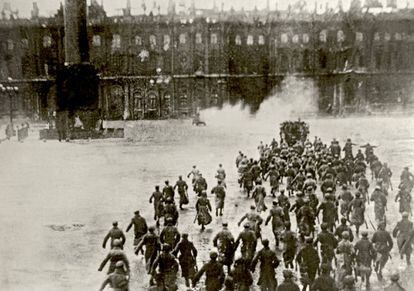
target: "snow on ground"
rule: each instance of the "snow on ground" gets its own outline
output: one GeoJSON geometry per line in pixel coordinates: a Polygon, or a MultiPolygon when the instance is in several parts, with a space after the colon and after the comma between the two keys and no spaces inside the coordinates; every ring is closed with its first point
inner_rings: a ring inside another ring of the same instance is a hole
{"type": "MultiPolygon", "coordinates": [[[[204,233],[200,233],[198,226],[193,224],[195,197],[190,194],[190,203],[186,210],[180,212],[179,231],[188,231],[200,252],[198,263],[199,268],[208,258],[208,252],[212,246],[211,239],[220,228],[223,221],[228,221],[233,234],[237,235],[241,229],[236,223],[252,203],[239,192],[234,161],[238,150],[242,150],[250,156],[256,156],[259,141],[269,142],[274,137],[278,137],[278,124],[287,117],[280,110],[267,108],[254,117],[236,107],[226,107],[220,111],[212,109],[202,112],[202,116],[207,122],[207,127],[192,127],[190,121],[171,121],[147,122],[146,126],[130,122],[126,124],[127,139],[120,140],[75,141],[68,143],[30,139],[23,143],[13,141],[0,143],[1,210],[0,277],[0,290],[97,290],[105,276],[105,272],[97,272],[98,266],[109,250],[102,249],[102,240],[114,220],[118,220],[121,228],[125,229],[135,210],[140,210],[152,225],[153,207],[147,202],[154,185],[163,185],[166,178],[173,184],[179,175],[186,175],[193,165],[197,165],[207,179],[210,189],[215,182],[214,175],[220,162],[227,171],[228,196],[223,218],[215,218],[204,233]]],[[[414,117],[363,117],[339,119],[309,119],[312,141],[314,135],[320,136],[328,143],[334,136],[343,143],[348,136],[357,144],[370,143],[379,146],[376,151],[381,160],[388,162],[394,173],[393,184],[397,185],[402,167],[407,165],[414,169],[414,117]]],[[[127,233],[126,251],[132,263],[131,290],[144,290],[148,285],[148,278],[144,273],[143,256],[136,257],[132,251],[133,233],[127,233]]],[[[405,262],[400,260],[396,246],[384,275],[387,282],[392,271],[405,271],[402,280],[404,288],[413,283],[413,268],[406,269],[405,262]]],[[[392,192],[389,197],[388,230],[401,218],[392,192]]],[[[380,290],[380,285],[373,274],[372,279],[375,290],[380,290]]],[[[269,226],[263,235],[273,241],[269,226]]],[[[373,220],[373,212],[370,208],[369,216],[373,220]]],[[[271,205],[271,197],[266,204],[271,205]]],[[[184,289],[181,281],[180,290],[184,289]]]]}

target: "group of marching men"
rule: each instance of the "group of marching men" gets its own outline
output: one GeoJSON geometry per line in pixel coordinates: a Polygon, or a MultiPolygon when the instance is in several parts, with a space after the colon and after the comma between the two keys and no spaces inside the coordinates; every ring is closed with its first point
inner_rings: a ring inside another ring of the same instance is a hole
{"type": "MultiPolygon", "coordinates": [[[[374,268],[379,280],[383,279],[382,271],[388,260],[394,244],[392,236],[396,239],[401,258],[409,265],[414,234],[413,224],[409,219],[411,212],[411,192],[414,185],[414,177],[406,166],[402,172],[395,201],[399,201],[402,218],[393,229],[392,235],[387,231],[386,216],[388,192],[394,190],[391,181],[392,172],[386,163],[382,163],[374,153],[374,146],[365,144],[365,154],[360,150],[353,156],[353,143],[349,138],[343,147],[334,139],[329,146],[324,143],[316,136],[313,143],[308,140],[289,146],[281,140],[280,146],[275,139],[267,146],[261,142],[258,148],[260,158],[256,160],[248,157],[240,151],[236,159],[241,191],[255,202],[237,224],[244,228],[236,239],[225,222],[221,231],[215,235],[212,244],[219,250],[210,252],[210,261],[198,270],[197,263],[197,250],[187,233],[180,233],[177,228],[180,210],[189,203],[188,186],[181,175],[173,187],[167,180],[162,190],[157,185],[149,200],[154,206],[154,219],[157,225],[148,227],[145,219],[137,210],[126,230],[134,229],[135,254],[144,254],[146,269],[151,276],[149,290],[178,290],[177,282],[179,269],[187,287],[196,286],[205,274],[204,285],[207,291],[232,290],[248,290],[253,284],[253,274],[258,263],[260,272],[257,284],[261,290],[296,291],[301,289],[295,280],[295,272],[299,269],[302,290],[355,290],[357,281],[365,282],[366,289],[370,290],[370,276],[374,268]],[[276,250],[270,248],[269,240],[261,238],[262,226],[270,224],[274,235],[276,250]],[[261,212],[267,212],[266,189],[263,184],[269,179],[270,193],[273,198],[272,204],[265,219],[261,217],[261,212]],[[283,282],[278,284],[275,271],[283,260],[283,282]],[[374,204],[375,224],[365,211],[369,204],[374,204]],[[371,172],[371,183],[375,183],[375,190],[369,194],[370,181],[367,177],[368,167],[371,172]],[[363,224],[374,231],[370,239],[367,231],[358,231],[363,224]],[[241,256],[235,258],[235,253],[240,245],[241,256]],[[176,191],[179,197],[178,209],[175,202],[176,191]],[[164,218],[164,227],[160,227],[160,218],[164,218]],[[259,239],[263,248],[257,250],[259,239]]],[[[108,276],[102,285],[101,290],[108,284],[114,289],[120,291],[128,290],[129,274],[129,262],[123,250],[125,235],[115,222],[104,240],[103,248],[110,238],[111,250],[99,268],[100,272],[110,260],[108,276]]],[[[195,221],[201,226],[201,232],[212,220],[212,207],[207,194],[208,183],[195,165],[186,178],[192,178],[191,188],[197,195],[195,221]]],[[[216,174],[217,184],[210,190],[215,199],[215,216],[222,216],[227,189],[225,171],[220,164],[216,174]]],[[[404,290],[399,283],[399,274],[392,274],[391,285],[384,290],[404,290]]]]}

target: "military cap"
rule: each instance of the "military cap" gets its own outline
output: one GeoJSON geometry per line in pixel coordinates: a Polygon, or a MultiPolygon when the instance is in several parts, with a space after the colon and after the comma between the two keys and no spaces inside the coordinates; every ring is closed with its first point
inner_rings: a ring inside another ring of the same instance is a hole
{"type": "Polygon", "coordinates": [[[311,173],[307,173],[307,175],[305,175],[309,178],[312,178],[312,174],[311,173]]]}
{"type": "Polygon", "coordinates": [[[293,274],[291,270],[286,269],[284,270],[283,271],[283,276],[285,279],[292,278],[293,276],[293,274]]]}
{"type": "Polygon", "coordinates": [[[163,243],[162,250],[166,252],[171,251],[171,246],[169,244],[165,243],[164,245],[163,243]]]}
{"type": "Polygon", "coordinates": [[[288,221],[287,220],[284,224],[286,228],[287,228],[291,227],[291,223],[288,221]]]}
{"type": "Polygon", "coordinates": [[[140,212],[141,211],[137,210],[133,213],[136,214],[140,214],[140,212]]]}
{"type": "Polygon", "coordinates": [[[346,184],[343,184],[342,187],[343,190],[346,190],[348,188],[346,184]]]}
{"type": "Polygon", "coordinates": [[[273,206],[274,205],[277,205],[279,203],[276,201],[272,201],[273,206]]]}
{"type": "Polygon", "coordinates": [[[304,195],[303,192],[300,191],[296,193],[296,196],[300,197],[304,195]]]}
{"type": "Polygon", "coordinates": [[[263,241],[262,239],[262,245],[266,247],[269,245],[269,240],[268,239],[264,239],[263,241]]]}
{"type": "Polygon", "coordinates": [[[346,218],[342,217],[341,219],[341,223],[344,224],[346,224],[347,220],[346,218]]]}
{"type": "Polygon", "coordinates": [[[401,276],[397,273],[393,273],[395,274],[392,274],[390,280],[391,278],[391,281],[395,282],[399,281],[400,277],[401,276]]]}
{"type": "Polygon", "coordinates": [[[121,261],[116,262],[115,267],[118,268],[123,268],[124,264],[123,261],[119,260],[121,261]]]}
{"type": "Polygon", "coordinates": [[[211,254],[209,255],[211,259],[216,259],[218,256],[217,252],[213,251],[209,253],[211,254]]]}
{"type": "Polygon", "coordinates": [[[247,222],[244,224],[244,228],[250,228],[250,224],[251,223],[247,222]]]}
{"type": "Polygon", "coordinates": [[[403,218],[408,218],[409,217],[409,213],[407,212],[403,212],[402,215],[403,218]]]}
{"type": "Polygon", "coordinates": [[[173,218],[172,217],[168,217],[167,219],[166,217],[166,222],[172,222],[173,220],[173,218]]]}
{"type": "Polygon", "coordinates": [[[115,226],[119,225],[118,224],[118,222],[117,221],[113,221],[112,225],[115,226]]]}
{"type": "Polygon", "coordinates": [[[328,224],[324,222],[321,224],[321,229],[324,230],[326,230],[328,228],[328,224]]]}
{"type": "Polygon", "coordinates": [[[306,239],[306,243],[311,244],[313,243],[313,238],[311,237],[307,237],[306,239]]]}
{"type": "Polygon", "coordinates": [[[345,239],[349,239],[349,232],[347,231],[343,231],[341,235],[342,238],[345,239]]]}
{"type": "Polygon", "coordinates": [[[378,223],[378,228],[385,228],[386,224],[384,221],[382,221],[378,223]]]}
{"type": "Polygon", "coordinates": [[[156,228],[153,226],[151,226],[147,229],[151,232],[155,231],[156,228]]]}
{"type": "Polygon", "coordinates": [[[355,280],[354,282],[354,277],[350,275],[348,275],[344,277],[343,282],[343,283],[347,285],[351,285],[354,284],[355,280]]]}
{"type": "Polygon", "coordinates": [[[332,192],[333,190],[333,189],[329,187],[330,188],[327,188],[326,192],[332,192]]]}
{"type": "Polygon", "coordinates": [[[253,205],[251,205],[250,208],[252,210],[256,209],[257,208],[253,205]]]}
{"type": "Polygon", "coordinates": [[[355,195],[355,196],[359,198],[361,195],[361,193],[360,192],[356,192],[355,195]]]}
{"type": "Polygon", "coordinates": [[[368,236],[368,232],[366,231],[362,231],[361,234],[363,237],[367,237],[368,236]]]}
{"type": "Polygon", "coordinates": [[[380,185],[376,185],[375,188],[377,190],[381,190],[381,186],[380,185]]]}
{"type": "Polygon", "coordinates": [[[222,223],[223,228],[224,227],[227,227],[228,225],[228,223],[226,222],[224,223],[222,223]]]}

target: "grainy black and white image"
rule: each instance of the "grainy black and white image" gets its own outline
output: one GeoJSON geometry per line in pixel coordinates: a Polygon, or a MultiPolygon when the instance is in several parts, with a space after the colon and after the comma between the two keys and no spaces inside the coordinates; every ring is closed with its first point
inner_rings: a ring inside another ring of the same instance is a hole
{"type": "Polygon", "coordinates": [[[414,183],[414,0],[0,0],[0,291],[81,291],[85,290],[151,291],[351,291],[355,290],[388,291],[414,290],[412,192],[414,183]]]}

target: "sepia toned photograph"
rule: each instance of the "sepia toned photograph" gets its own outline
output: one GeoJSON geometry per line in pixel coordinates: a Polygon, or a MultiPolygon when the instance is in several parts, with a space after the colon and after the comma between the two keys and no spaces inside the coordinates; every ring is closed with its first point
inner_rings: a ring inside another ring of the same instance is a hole
{"type": "Polygon", "coordinates": [[[95,290],[136,291],[414,291],[414,268],[410,261],[414,245],[412,194],[414,186],[414,0],[0,0],[0,291],[82,291],[95,290]]]}

